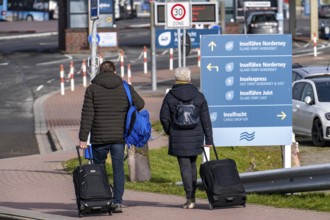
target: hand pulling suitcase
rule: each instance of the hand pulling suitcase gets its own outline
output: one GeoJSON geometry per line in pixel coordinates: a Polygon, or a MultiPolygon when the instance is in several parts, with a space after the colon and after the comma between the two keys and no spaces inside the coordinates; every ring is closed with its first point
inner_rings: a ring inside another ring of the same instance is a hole
{"type": "Polygon", "coordinates": [[[200,176],[207,194],[208,199],[209,203],[209,209],[213,209],[215,207],[221,207],[243,205],[245,208],[246,199],[246,195],[244,187],[240,179],[239,173],[238,173],[235,161],[231,159],[223,159],[219,160],[216,150],[215,146],[212,147],[216,156],[216,160],[209,161],[205,152],[204,147],[203,149],[206,160],[206,162],[200,165],[200,176]]]}
{"type": "MultiPolygon", "coordinates": [[[[109,183],[105,168],[105,166],[101,164],[93,164],[93,160],[89,158],[89,164],[82,165],[81,159],[80,157],[79,146],[76,147],[79,161],[79,166],[74,170],[73,175],[73,179],[76,197],[76,201],[78,210],[78,216],[80,217],[87,214],[104,213],[112,214],[112,209],[113,189],[110,183],[109,183]]],[[[88,154],[91,155],[91,152],[88,154]]]]}

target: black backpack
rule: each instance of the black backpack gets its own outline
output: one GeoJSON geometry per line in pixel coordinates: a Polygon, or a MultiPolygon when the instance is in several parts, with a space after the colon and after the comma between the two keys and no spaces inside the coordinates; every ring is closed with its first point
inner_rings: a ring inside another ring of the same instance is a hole
{"type": "Polygon", "coordinates": [[[199,114],[195,106],[192,101],[190,103],[184,104],[184,103],[180,101],[178,105],[176,107],[177,111],[173,121],[175,126],[180,129],[185,130],[194,129],[199,123],[200,119],[199,114]]]}

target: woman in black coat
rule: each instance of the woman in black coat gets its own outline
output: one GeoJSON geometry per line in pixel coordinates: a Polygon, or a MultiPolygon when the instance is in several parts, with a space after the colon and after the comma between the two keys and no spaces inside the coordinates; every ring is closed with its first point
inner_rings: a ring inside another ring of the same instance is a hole
{"type": "Polygon", "coordinates": [[[210,146],[213,144],[212,127],[207,102],[203,94],[199,91],[197,87],[191,84],[191,72],[189,68],[185,67],[175,69],[175,77],[176,83],[164,98],[160,112],[160,120],[164,130],[169,137],[169,145],[168,154],[177,157],[184,188],[186,195],[186,202],[182,207],[190,209],[195,207],[195,193],[197,185],[197,175],[196,160],[198,155],[202,153],[202,146],[205,145],[210,146]],[[176,123],[178,108],[179,104],[192,104],[195,108],[194,113],[198,115],[197,125],[189,128],[185,128],[176,123]]]}

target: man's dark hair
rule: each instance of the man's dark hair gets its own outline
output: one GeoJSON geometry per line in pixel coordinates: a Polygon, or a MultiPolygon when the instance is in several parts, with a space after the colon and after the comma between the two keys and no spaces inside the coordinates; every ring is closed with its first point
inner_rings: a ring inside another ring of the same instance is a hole
{"type": "Polygon", "coordinates": [[[100,69],[100,73],[111,72],[111,73],[115,73],[116,69],[115,65],[110,61],[105,61],[101,64],[100,69]]]}

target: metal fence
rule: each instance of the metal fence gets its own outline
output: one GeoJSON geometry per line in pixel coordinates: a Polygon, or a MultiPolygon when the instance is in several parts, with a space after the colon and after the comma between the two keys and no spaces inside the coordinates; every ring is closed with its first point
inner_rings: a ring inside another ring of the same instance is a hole
{"type": "MultiPolygon", "coordinates": [[[[240,175],[241,180],[247,193],[290,193],[301,192],[330,190],[330,164],[321,164],[319,165],[313,165],[290,168],[285,168],[272,170],[242,173],[240,175]]],[[[198,186],[203,186],[202,181],[199,179],[197,183],[198,186]]],[[[177,182],[176,185],[182,185],[182,182],[177,182]]]]}

